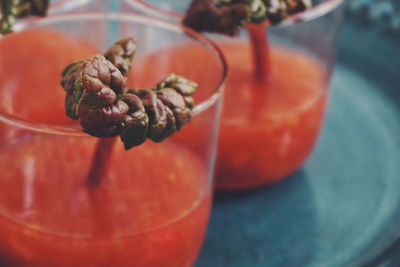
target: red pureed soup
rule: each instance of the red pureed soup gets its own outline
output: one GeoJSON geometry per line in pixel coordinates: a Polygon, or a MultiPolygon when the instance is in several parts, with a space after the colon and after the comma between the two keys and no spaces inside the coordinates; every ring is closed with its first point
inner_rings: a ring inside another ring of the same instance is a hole
{"type": "MultiPolygon", "coordinates": [[[[11,51],[0,55],[0,92],[3,97],[0,106],[1,114],[10,114],[32,123],[25,126],[0,118],[0,204],[0,266],[138,266],[142,267],[167,266],[193,266],[202,242],[209,214],[211,201],[209,173],[209,160],[194,151],[195,145],[189,146],[177,138],[171,138],[160,143],[147,142],[126,152],[118,141],[110,157],[110,168],[103,182],[99,187],[91,188],[87,186],[87,177],[97,140],[77,131],[55,132],[51,130],[35,131],[30,128],[33,124],[47,123],[61,127],[73,127],[74,123],[65,114],[63,106],[65,93],[59,84],[63,68],[71,62],[98,52],[93,46],[51,29],[33,29],[9,35],[0,40],[0,51],[11,51]]],[[[179,134],[185,135],[183,129],[179,134]]]]}
{"type": "Polygon", "coordinates": [[[194,263],[203,238],[210,207],[210,192],[198,190],[206,180],[206,172],[202,161],[191,152],[171,142],[160,145],[149,142],[135,150],[125,151],[118,145],[113,153],[109,174],[101,187],[90,190],[85,182],[94,149],[95,142],[90,138],[43,137],[33,136],[8,149],[4,149],[0,157],[0,168],[2,175],[0,179],[0,254],[1,266],[175,266],[189,266],[194,263]],[[171,157],[170,152],[178,153],[180,157],[171,157]],[[60,164],[52,164],[55,160],[60,164]]]}
{"type": "Polygon", "coordinates": [[[46,29],[39,28],[26,30],[22,33],[9,34],[3,37],[0,41],[0,86],[2,98],[0,102],[0,111],[22,118],[28,118],[34,121],[39,121],[43,123],[65,124],[74,122],[64,114],[64,106],[54,102],[59,101],[64,102],[65,93],[60,84],[61,74],[66,65],[76,60],[87,57],[98,52],[93,46],[78,39],[63,34],[53,29],[46,29]]]}
{"type": "Polygon", "coordinates": [[[274,182],[288,175],[301,166],[310,154],[316,142],[323,121],[327,94],[327,75],[323,67],[313,58],[303,53],[277,46],[272,46],[270,50],[270,73],[267,81],[263,82],[255,81],[251,63],[250,44],[233,42],[228,44],[222,44],[222,48],[226,52],[228,63],[231,66],[227,81],[227,91],[225,95],[225,101],[219,141],[217,167],[217,189],[244,189],[274,182]]]}

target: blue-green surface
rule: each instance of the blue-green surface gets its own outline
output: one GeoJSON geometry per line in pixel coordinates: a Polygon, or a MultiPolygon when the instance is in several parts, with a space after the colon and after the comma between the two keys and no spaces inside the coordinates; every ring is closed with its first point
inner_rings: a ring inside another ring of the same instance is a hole
{"type": "MultiPolygon", "coordinates": [[[[244,267],[251,266],[356,266],[370,262],[386,249],[400,234],[400,228],[396,230],[400,217],[400,115],[399,111],[400,83],[400,53],[396,53],[396,40],[347,21],[340,37],[338,62],[332,84],[332,96],[324,129],[318,144],[311,158],[303,168],[286,180],[270,187],[233,195],[217,194],[205,243],[197,267],[220,266],[244,267]]],[[[399,259],[389,259],[391,266],[400,266],[399,259]]],[[[393,250],[387,256],[391,256],[400,250],[393,250]]]]}

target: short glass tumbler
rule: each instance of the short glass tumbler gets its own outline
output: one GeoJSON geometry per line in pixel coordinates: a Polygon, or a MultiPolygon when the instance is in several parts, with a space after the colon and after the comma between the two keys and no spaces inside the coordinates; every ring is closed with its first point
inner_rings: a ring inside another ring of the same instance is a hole
{"type": "MultiPolygon", "coordinates": [[[[289,175],[302,166],[311,153],[317,141],[322,126],[329,93],[329,87],[335,56],[335,43],[342,16],[343,0],[321,0],[316,2],[312,9],[290,16],[277,26],[260,26],[249,24],[238,38],[226,38],[215,35],[210,35],[226,55],[229,68],[219,141],[216,180],[216,188],[225,190],[246,189],[273,183],[289,175]]],[[[178,22],[183,19],[182,10],[186,9],[191,1],[135,0],[125,0],[124,8],[178,22]]],[[[191,58],[197,57],[195,50],[191,58]]]]}
{"type": "Polygon", "coordinates": [[[0,161],[0,266],[7,266],[169,266],[193,266],[201,245],[209,216],[211,200],[212,176],[214,169],[222,90],[226,69],[223,57],[213,44],[199,34],[180,26],[150,18],[117,13],[73,13],[22,22],[16,25],[17,32],[4,36],[0,41],[0,161]],[[118,139],[109,156],[109,168],[101,184],[96,187],[88,186],[87,179],[98,139],[83,133],[80,126],[65,115],[64,107],[65,91],[60,87],[61,72],[69,63],[104,51],[117,40],[126,37],[134,37],[137,41],[137,52],[129,78],[132,88],[150,88],[171,72],[198,82],[198,92],[194,96],[196,104],[191,122],[162,143],[147,142],[126,152],[118,139]],[[172,54],[173,46],[196,46],[207,60],[208,70],[198,74],[186,52],[172,54]]]}

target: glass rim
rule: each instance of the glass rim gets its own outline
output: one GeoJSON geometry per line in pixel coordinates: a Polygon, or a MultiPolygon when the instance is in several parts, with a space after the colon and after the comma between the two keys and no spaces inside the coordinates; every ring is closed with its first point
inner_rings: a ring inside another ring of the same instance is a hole
{"type": "Polygon", "coordinates": [[[56,2],[51,2],[49,8],[48,13],[51,14],[57,14],[63,12],[67,12],[74,9],[85,5],[92,1],[93,0],[60,0],[56,2]]]}
{"type": "MultiPolygon", "coordinates": [[[[78,20],[103,20],[133,22],[145,24],[162,29],[185,35],[189,38],[193,39],[205,49],[211,52],[217,59],[221,67],[221,76],[217,82],[215,87],[207,98],[196,105],[192,111],[193,118],[194,117],[216,104],[222,96],[227,75],[227,65],[225,57],[220,48],[213,42],[201,34],[185,26],[175,23],[156,18],[143,15],[135,15],[130,13],[112,12],[97,12],[82,12],[59,14],[52,15],[42,18],[35,17],[22,20],[16,23],[14,28],[15,32],[19,32],[31,26],[44,26],[53,23],[78,20]]],[[[48,123],[35,122],[19,118],[11,114],[6,114],[0,110],[0,120],[13,125],[26,129],[40,132],[63,135],[84,136],[89,136],[82,131],[81,127],[66,126],[56,125],[48,123]]]]}
{"type": "MultiPolygon", "coordinates": [[[[284,20],[280,23],[274,26],[289,26],[299,22],[311,21],[312,20],[323,16],[334,10],[346,0],[325,0],[325,1],[316,5],[311,8],[301,12],[291,15],[284,20]]],[[[180,20],[184,19],[184,14],[173,10],[169,10],[161,8],[154,4],[152,4],[145,0],[124,0],[129,6],[134,7],[144,12],[149,15],[157,16],[161,15],[165,16],[174,17],[180,20]]]]}

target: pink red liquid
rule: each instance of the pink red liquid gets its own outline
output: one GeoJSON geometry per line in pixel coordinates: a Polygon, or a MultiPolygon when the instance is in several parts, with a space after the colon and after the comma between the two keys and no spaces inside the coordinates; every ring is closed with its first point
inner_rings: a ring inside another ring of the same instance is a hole
{"type": "MultiPolygon", "coordinates": [[[[303,53],[279,47],[273,46],[270,51],[271,69],[270,78],[264,83],[255,82],[250,44],[243,42],[233,41],[229,43],[219,43],[227,58],[229,69],[224,99],[224,106],[222,115],[218,151],[216,187],[220,189],[244,189],[274,182],[283,178],[301,166],[310,154],[318,136],[323,119],[327,95],[327,74],[321,65],[314,59],[303,53]]],[[[189,44],[171,48],[146,58],[139,64],[148,65],[134,77],[139,84],[146,78],[150,77],[154,80],[163,78],[158,73],[157,69],[150,66],[162,66],[166,64],[178,74],[184,74],[200,84],[195,96],[201,99],[210,92],[202,90],[211,87],[219,71],[215,68],[216,64],[207,64],[207,55],[197,46],[189,44]]],[[[189,131],[176,134],[177,138],[185,139],[189,133],[203,133],[207,127],[197,124],[187,126],[194,128],[189,131]]],[[[199,140],[199,147],[204,146],[199,140]]]]}
{"type": "Polygon", "coordinates": [[[90,56],[97,52],[93,46],[50,29],[32,29],[19,33],[11,34],[7,35],[0,40],[0,85],[2,98],[0,102],[0,111],[21,118],[27,118],[32,121],[37,121],[45,123],[60,124],[71,123],[71,119],[64,115],[64,106],[58,103],[63,103],[65,97],[65,93],[60,84],[62,70],[70,63],[76,60],[90,56]]]}
{"type": "Polygon", "coordinates": [[[217,188],[224,189],[240,189],[253,187],[274,182],[286,176],[301,166],[310,154],[319,134],[324,115],[327,93],[326,87],[327,79],[325,71],[317,61],[304,54],[280,47],[272,47],[270,53],[270,76],[268,81],[263,83],[257,82],[254,78],[250,49],[249,45],[244,43],[222,44],[230,69],[227,81],[224,107],[222,118],[217,165],[217,188]]]}
{"type": "MultiPolygon", "coordinates": [[[[0,113],[14,116],[19,118],[41,123],[50,123],[60,125],[70,124],[72,121],[69,117],[65,116],[64,107],[60,103],[64,103],[65,93],[60,84],[61,73],[66,65],[76,60],[89,56],[98,51],[91,46],[76,39],[70,38],[56,31],[43,29],[31,29],[20,33],[9,34],[0,39],[0,113]]],[[[11,142],[25,132],[7,127],[4,124],[0,126],[0,145],[4,142],[11,142]]]]}
{"type": "Polygon", "coordinates": [[[111,169],[103,184],[97,188],[91,189],[86,185],[87,174],[95,144],[93,138],[77,138],[57,136],[34,136],[20,143],[2,150],[0,157],[0,168],[2,175],[0,179],[0,262],[5,266],[164,266],[190,266],[194,262],[203,238],[210,207],[210,195],[208,191],[207,176],[202,163],[193,153],[169,142],[161,144],[147,143],[141,147],[125,152],[121,144],[117,144],[111,159],[111,169]]]}
{"type": "MultiPolygon", "coordinates": [[[[189,266],[194,262],[203,237],[210,206],[208,175],[202,161],[188,150],[169,141],[159,144],[147,143],[128,152],[123,151],[118,140],[111,161],[111,169],[103,185],[90,191],[85,182],[94,149],[95,138],[78,138],[34,133],[28,130],[22,130],[0,121],[0,173],[0,266],[167,266],[189,266]]],[[[51,30],[35,29],[7,36],[0,40],[0,111],[29,121],[62,125],[70,124],[71,120],[64,114],[63,104],[65,93],[59,84],[62,70],[68,63],[97,52],[92,46],[51,30]]]]}

